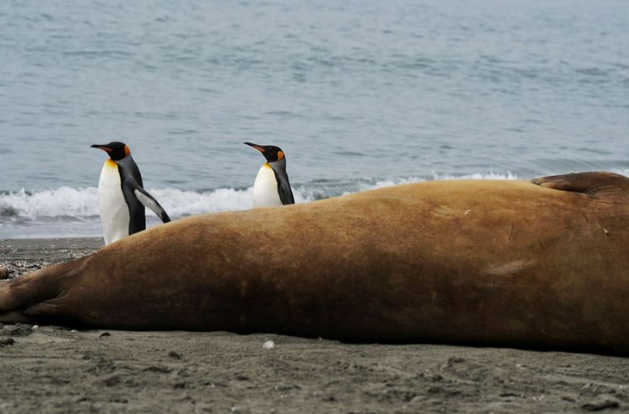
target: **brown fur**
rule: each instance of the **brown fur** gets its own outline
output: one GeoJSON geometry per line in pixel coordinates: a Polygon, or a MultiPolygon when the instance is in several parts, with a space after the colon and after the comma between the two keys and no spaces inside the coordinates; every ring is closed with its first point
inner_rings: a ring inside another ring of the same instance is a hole
{"type": "Polygon", "coordinates": [[[0,323],[27,319],[123,329],[163,329],[263,331],[361,341],[427,341],[527,347],[531,346],[629,351],[629,203],[609,202],[601,192],[597,198],[587,194],[593,186],[612,188],[613,201],[627,196],[628,178],[602,173],[539,179],[534,183],[522,181],[447,181],[405,185],[295,206],[207,215],[183,219],[128,237],[78,261],[44,269],[0,287],[0,323]],[[562,191],[552,189],[554,179],[562,191]]]}

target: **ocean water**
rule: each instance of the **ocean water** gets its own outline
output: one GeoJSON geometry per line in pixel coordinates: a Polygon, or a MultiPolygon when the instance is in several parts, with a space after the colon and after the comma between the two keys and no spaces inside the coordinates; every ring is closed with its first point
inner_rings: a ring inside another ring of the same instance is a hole
{"type": "Polygon", "coordinates": [[[242,141],[281,146],[287,155],[288,170],[298,203],[389,185],[425,180],[459,178],[523,178],[574,171],[603,170],[629,174],[629,4],[624,0],[524,0],[513,2],[498,0],[439,1],[377,0],[165,1],[3,0],[0,4],[0,238],[99,236],[96,188],[105,154],[88,146],[118,140],[128,144],[143,173],[146,188],[158,198],[172,217],[251,208],[251,185],[264,158],[242,141]]]}

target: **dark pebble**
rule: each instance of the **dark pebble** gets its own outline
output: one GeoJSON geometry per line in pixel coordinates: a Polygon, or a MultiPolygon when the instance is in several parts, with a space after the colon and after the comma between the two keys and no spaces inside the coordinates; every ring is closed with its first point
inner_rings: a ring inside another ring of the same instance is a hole
{"type": "Polygon", "coordinates": [[[119,376],[115,375],[116,376],[113,376],[103,380],[102,383],[104,385],[108,387],[112,387],[117,385],[121,383],[121,380],[119,376]]]}
{"type": "Polygon", "coordinates": [[[9,345],[13,345],[15,344],[15,340],[11,338],[2,338],[4,339],[0,339],[0,347],[8,346],[9,345]]]}
{"type": "Polygon", "coordinates": [[[610,408],[615,408],[619,407],[619,401],[611,397],[604,397],[593,401],[589,402],[582,405],[582,408],[588,411],[599,411],[604,410],[610,408]]]}
{"type": "Polygon", "coordinates": [[[9,269],[5,268],[0,268],[0,280],[7,279],[9,278],[10,273],[9,269]]]}
{"type": "Polygon", "coordinates": [[[437,386],[432,386],[427,389],[428,393],[433,394],[438,394],[442,392],[442,388],[437,386]]]}
{"type": "Polygon", "coordinates": [[[27,336],[32,334],[33,330],[31,325],[21,324],[17,324],[3,330],[2,335],[9,336],[27,336]]]}
{"type": "Polygon", "coordinates": [[[174,351],[172,351],[168,353],[168,355],[169,357],[177,360],[181,360],[182,359],[182,355],[174,351]]]}
{"type": "Polygon", "coordinates": [[[162,373],[163,374],[172,372],[173,371],[171,368],[163,366],[151,366],[143,370],[146,372],[162,373]]]}

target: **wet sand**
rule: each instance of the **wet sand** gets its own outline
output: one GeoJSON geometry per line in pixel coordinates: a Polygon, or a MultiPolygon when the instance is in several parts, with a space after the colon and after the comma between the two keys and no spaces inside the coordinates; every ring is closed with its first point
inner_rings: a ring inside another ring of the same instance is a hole
{"type": "MultiPolygon", "coordinates": [[[[202,333],[186,332],[77,331],[55,326],[0,325],[0,413],[119,413],[123,412],[156,413],[451,413],[625,412],[629,410],[629,358],[586,354],[420,344],[406,345],[350,344],[269,334],[239,335],[223,332],[202,333]]],[[[0,240],[0,268],[9,268],[11,278],[50,264],[88,255],[103,244],[100,239],[56,239],[52,240],[0,240]]]]}

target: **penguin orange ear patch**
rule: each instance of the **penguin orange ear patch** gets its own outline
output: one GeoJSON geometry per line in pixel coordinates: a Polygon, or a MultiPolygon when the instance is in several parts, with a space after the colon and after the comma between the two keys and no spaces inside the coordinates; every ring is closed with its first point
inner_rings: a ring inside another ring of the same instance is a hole
{"type": "Polygon", "coordinates": [[[125,156],[129,156],[130,154],[130,150],[128,146],[126,144],[125,147],[125,156]]]}
{"type": "Polygon", "coordinates": [[[278,160],[282,160],[280,159],[284,158],[284,154],[283,151],[279,151],[278,154],[278,160]]]}

